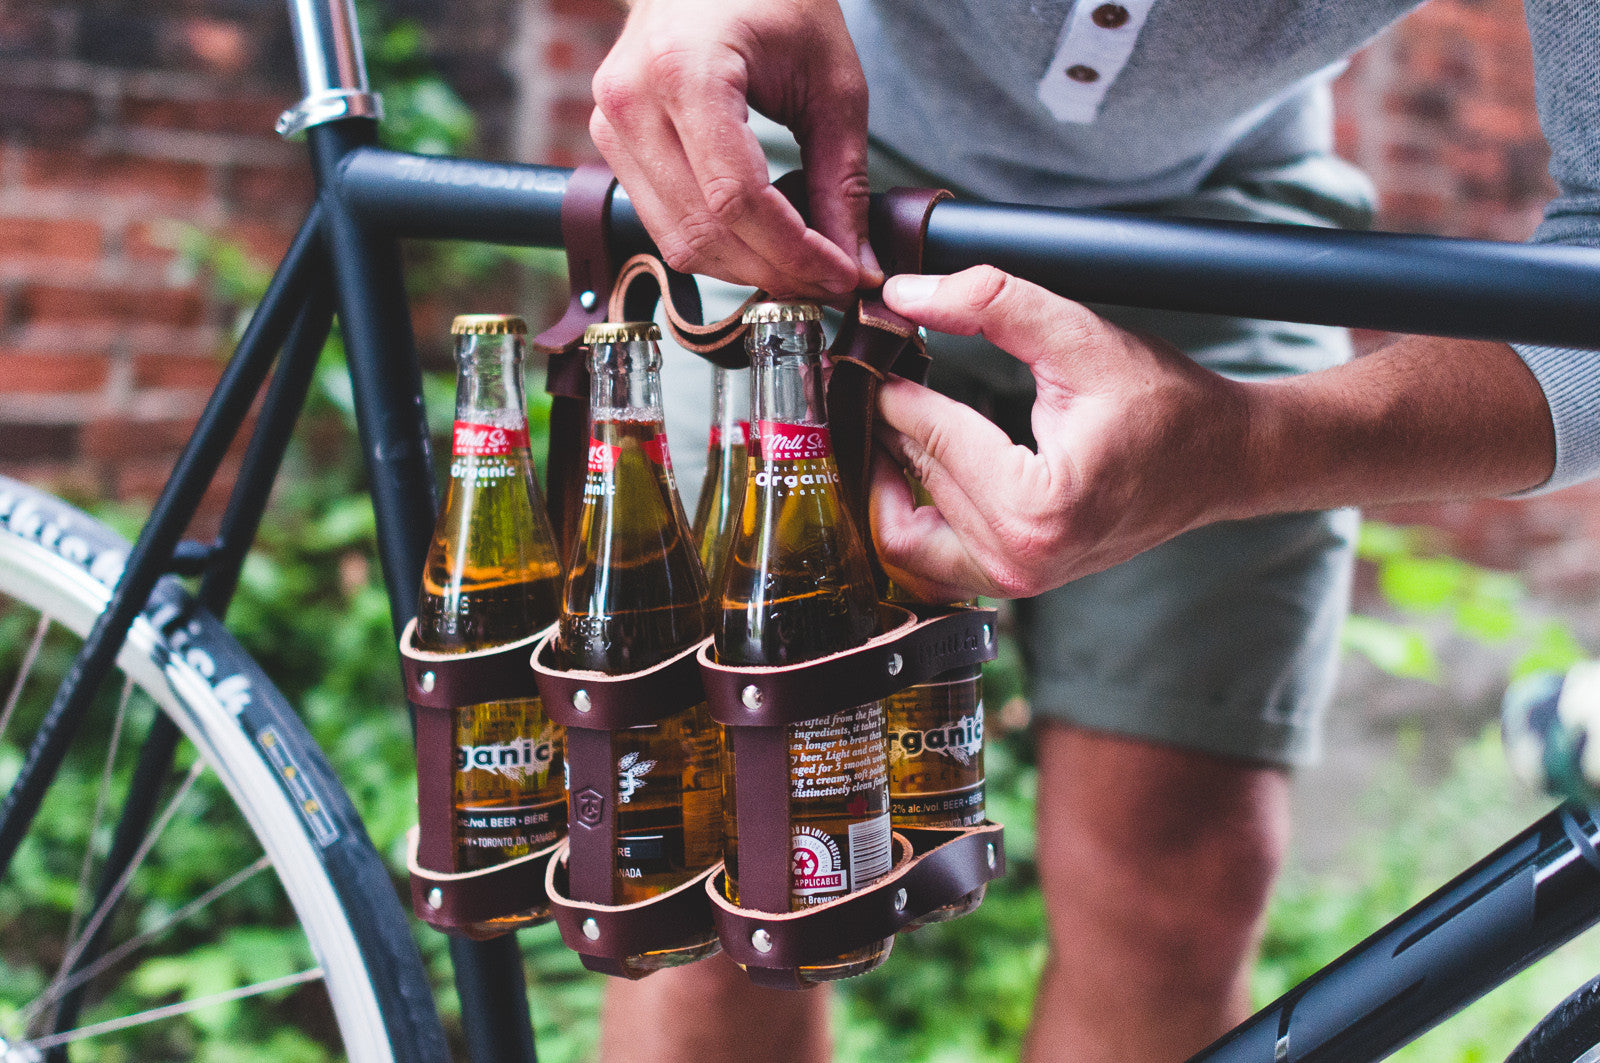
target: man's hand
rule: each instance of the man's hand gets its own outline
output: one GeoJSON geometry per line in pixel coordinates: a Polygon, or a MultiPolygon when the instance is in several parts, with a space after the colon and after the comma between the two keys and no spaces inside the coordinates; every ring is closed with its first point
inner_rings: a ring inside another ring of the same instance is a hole
{"type": "Polygon", "coordinates": [[[1218,503],[1232,494],[1230,454],[1240,453],[1249,427],[1240,386],[1193,363],[1169,345],[1122,330],[1083,307],[989,267],[979,267],[946,278],[895,276],[887,284],[884,298],[893,309],[931,330],[984,337],[1030,366],[1038,387],[1031,420],[1038,452],[1011,443],[999,428],[965,405],[897,377],[883,385],[880,406],[890,430],[880,434],[880,445],[919,477],[936,504],[914,509],[911,493],[888,456],[880,453],[874,481],[873,523],[881,557],[895,580],[928,600],[955,601],[979,594],[1006,598],[1030,596],[1120,561],[1218,515],[1218,503]]]}
{"type": "Polygon", "coordinates": [[[592,139],[621,182],[668,264],[684,272],[702,273],[786,295],[832,298],[882,279],[865,237],[868,190],[866,171],[867,92],[864,75],[836,0],[635,0],[624,30],[592,81],[597,106],[589,123],[592,139]],[[764,155],[747,122],[747,105],[790,128],[801,148],[814,231],[769,182],[764,155]]]}
{"type": "Polygon", "coordinates": [[[1011,444],[1002,431],[970,408],[907,381],[892,379],[880,391],[884,422],[873,486],[873,526],[881,557],[895,580],[928,601],[1030,596],[1119,562],[1180,533],[1211,521],[1352,505],[1498,495],[1534,487],[1550,478],[1556,451],[1549,406],[1534,376],[1508,345],[1491,342],[1409,336],[1346,365],[1297,377],[1242,383],[1203,369],[1164,343],[1121,330],[1081,306],[986,266],[947,277],[894,277],[884,289],[890,307],[930,330],[985,337],[1030,366],[1038,388],[1031,419],[1038,452],[1011,444]],[[891,456],[918,475],[936,504],[917,508],[891,456]]]}

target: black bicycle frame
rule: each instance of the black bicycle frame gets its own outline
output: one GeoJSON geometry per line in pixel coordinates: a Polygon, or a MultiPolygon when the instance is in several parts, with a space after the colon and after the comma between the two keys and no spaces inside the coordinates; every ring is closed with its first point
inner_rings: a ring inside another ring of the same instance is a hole
{"type": "MultiPolygon", "coordinates": [[[[400,266],[400,239],[469,239],[507,245],[560,246],[560,205],[568,170],[411,155],[376,147],[376,121],[362,113],[361,92],[325,89],[322,97],[349,98],[346,117],[309,122],[308,143],[318,189],[316,205],[281,267],[140,537],[108,609],[93,629],[0,808],[0,875],[8,864],[115,654],[156,580],[167,572],[203,573],[203,605],[224,613],[303,398],[311,362],[327,333],[330,301],[344,332],[362,449],[376,512],[379,556],[397,635],[414,614],[426,548],[437,506],[417,361],[400,266]],[[279,368],[216,543],[178,542],[280,348],[279,368]]],[[[1150,217],[1127,213],[948,202],[934,208],[927,231],[926,269],[943,273],[986,262],[1082,301],[1566,347],[1600,348],[1600,250],[1150,217]]],[[[1196,1058],[1211,1063],[1377,1060],[1600,918],[1600,823],[1559,808],[1196,1058]]],[[[476,1063],[535,1060],[520,952],[510,934],[490,942],[451,941],[469,1049],[476,1063]]],[[[652,247],[626,196],[612,199],[610,229],[618,256],[652,247]]],[[[173,735],[157,730],[147,738],[140,776],[160,780],[170,767],[173,735]]],[[[150,810],[131,800],[117,834],[142,834],[150,810]]]]}

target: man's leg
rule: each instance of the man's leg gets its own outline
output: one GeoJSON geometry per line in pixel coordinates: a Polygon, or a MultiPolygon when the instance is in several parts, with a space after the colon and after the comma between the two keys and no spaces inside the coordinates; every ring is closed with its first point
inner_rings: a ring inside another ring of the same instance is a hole
{"type": "Polygon", "coordinates": [[[687,967],[663,971],[635,983],[609,979],[602,1014],[599,1063],[828,1063],[831,1047],[828,1020],[830,994],[825,987],[796,992],[755,987],[733,962],[721,955],[687,967]]]}
{"type": "Polygon", "coordinates": [[[1026,1048],[1028,1063],[1052,1061],[1165,1063],[1184,1060],[1248,1015],[1247,974],[1260,934],[1263,911],[1288,840],[1288,775],[1282,770],[1044,722],[1037,730],[1039,765],[1039,862],[1051,947],[1026,1048]]]}

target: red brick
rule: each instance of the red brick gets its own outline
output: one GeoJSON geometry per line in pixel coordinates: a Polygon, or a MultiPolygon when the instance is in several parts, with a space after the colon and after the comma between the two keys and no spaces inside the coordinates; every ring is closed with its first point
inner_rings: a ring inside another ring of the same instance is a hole
{"type": "Polygon", "coordinates": [[[140,222],[129,226],[124,235],[122,246],[124,256],[138,264],[148,264],[153,267],[164,266],[176,259],[177,252],[163,231],[170,223],[170,219],[156,222],[140,222]]]}
{"type": "Polygon", "coordinates": [[[546,48],[544,59],[545,68],[552,72],[567,72],[573,70],[576,64],[576,50],[572,41],[558,38],[551,41],[546,48]]]}
{"type": "Polygon", "coordinates": [[[261,221],[235,221],[226,226],[225,237],[241,245],[249,257],[262,268],[271,268],[284,257],[297,230],[297,225],[277,224],[261,221]]]}
{"type": "Polygon", "coordinates": [[[211,73],[234,78],[248,69],[254,56],[250,40],[245,28],[237,23],[218,19],[195,16],[186,19],[178,25],[175,37],[190,64],[211,73]]]}
{"type": "Polygon", "coordinates": [[[32,218],[0,216],[0,259],[50,259],[80,261],[95,261],[103,253],[104,245],[101,227],[93,221],[82,220],[32,218]]]}
{"type": "Polygon", "coordinates": [[[94,101],[89,93],[80,91],[7,85],[0,81],[0,134],[19,134],[49,142],[57,142],[84,136],[94,124],[94,101]]]}
{"type": "Polygon", "coordinates": [[[58,191],[70,191],[98,196],[164,201],[192,204],[203,201],[209,195],[210,173],[206,166],[196,163],[118,154],[105,154],[76,150],[39,150],[24,153],[22,171],[24,181],[31,186],[58,191]]]}
{"type": "Polygon", "coordinates": [[[290,102],[273,97],[233,95],[193,99],[149,98],[125,98],[119,110],[119,120],[127,125],[214,133],[259,134],[265,137],[275,137],[274,125],[278,116],[290,102]]]}
{"type": "Polygon", "coordinates": [[[0,349],[0,387],[8,393],[59,393],[94,392],[104,387],[110,368],[110,358],[102,353],[37,353],[0,349]]]}
{"type": "Polygon", "coordinates": [[[311,202],[313,191],[310,175],[304,167],[239,166],[232,171],[227,182],[227,199],[232,206],[254,216],[278,217],[302,213],[311,202]]]}
{"type": "Polygon", "coordinates": [[[57,284],[35,283],[24,286],[19,297],[20,318],[28,324],[105,325],[155,324],[176,327],[193,327],[205,321],[205,301],[198,289],[148,288],[114,286],[76,287],[57,284]]]}
{"type": "Polygon", "coordinates": [[[11,462],[53,461],[76,456],[79,452],[79,428],[69,424],[34,424],[0,423],[0,452],[11,462]]]}
{"type": "Polygon", "coordinates": [[[137,353],[132,356],[133,386],[139,389],[186,390],[209,392],[214,389],[225,365],[220,359],[177,354],[137,353]]]}

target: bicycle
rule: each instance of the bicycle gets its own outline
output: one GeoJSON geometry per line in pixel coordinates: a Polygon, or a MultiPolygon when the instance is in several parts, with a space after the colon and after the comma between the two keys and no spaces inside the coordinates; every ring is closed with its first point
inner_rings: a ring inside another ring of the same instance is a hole
{"type": "MultiPolygon", "coordinates": [[[[67,1058],[69,1044],[153,1026],[212,1004],[256,1000],[270,1021],[321,1027],[355,1060],[444,1060],[449,1052],[405,914],[347,796],[292,709],[221,624],[335,313],[344,331],[361,442],[371,480],[382,570],[396,636],[412,616],[436,493],[398,256],[399,239],[446,238],[557,247],[567,170],[409,155],[374,146],[381,106],[367,84],[349,0],[290,0],[304,99],[280,121],[280,133],[305,132],[319,193],[135,545],[67,505],[23,484],[0,479],[0,629],[21,660],[0,712],[0,739],[20,718],[21,695],[39,670],[71,661],[20,758],[0,815],[0,897],[27,902],[26,863],[62,860],[59,837],[23,848],[40,803],[53,787],[97,793],[84,837],[104,831],[114,765],[135,691],[155,705],[106,856],[96,869],[85,844],[78,897],[52,975],[39,981],[37,1003],[0,1032],[0,1063],[67,1058]],[[265,906],[304,930],[303,967],[200,998],[79,1025],[88,994],[116,1003],[102,977],[148,940],[254,890],[280,894],[265,906]],[[135,933],[113,946],[109,939],[130,885],[157,840],[191,799],[244,828],[263,853],[251,860],[218,829],[205,837],[240,863],[176,910],[144,913],[135,933]],[[263,384],[267,391],[216,540],[180,542],[181,533],[263,384]],[[109,699],[113,722],[101,736],[84,729],[91,713],[109,699]]],[[[1079,300],[1565,346],[1595,346],[1600,254],[1586,251],[947,201],[931,213],[925,269],[942,274],[985,261],[1079,300]]],[[[1600,820],[1562,806],[1197,1057],[1197,1061],[1375,1060],[1600,918],[1600,820]]],[[[514,937],[451,943],[469,1051],[478,1062],[535,1058],[524,981],[514,937]]],[[[1600,1034],[1599,979],[1552,1013],[1513,1057],[1519,1062],[1591,1059],[1600,1034]]],[[[610,198],[610,249],[619,259],[651,245],[622,191],[610,198]]],[[[182,1052],[183,1026],[169,1023],[164,1040],[132,1043],[143,1054],[182,1052]]]]}

